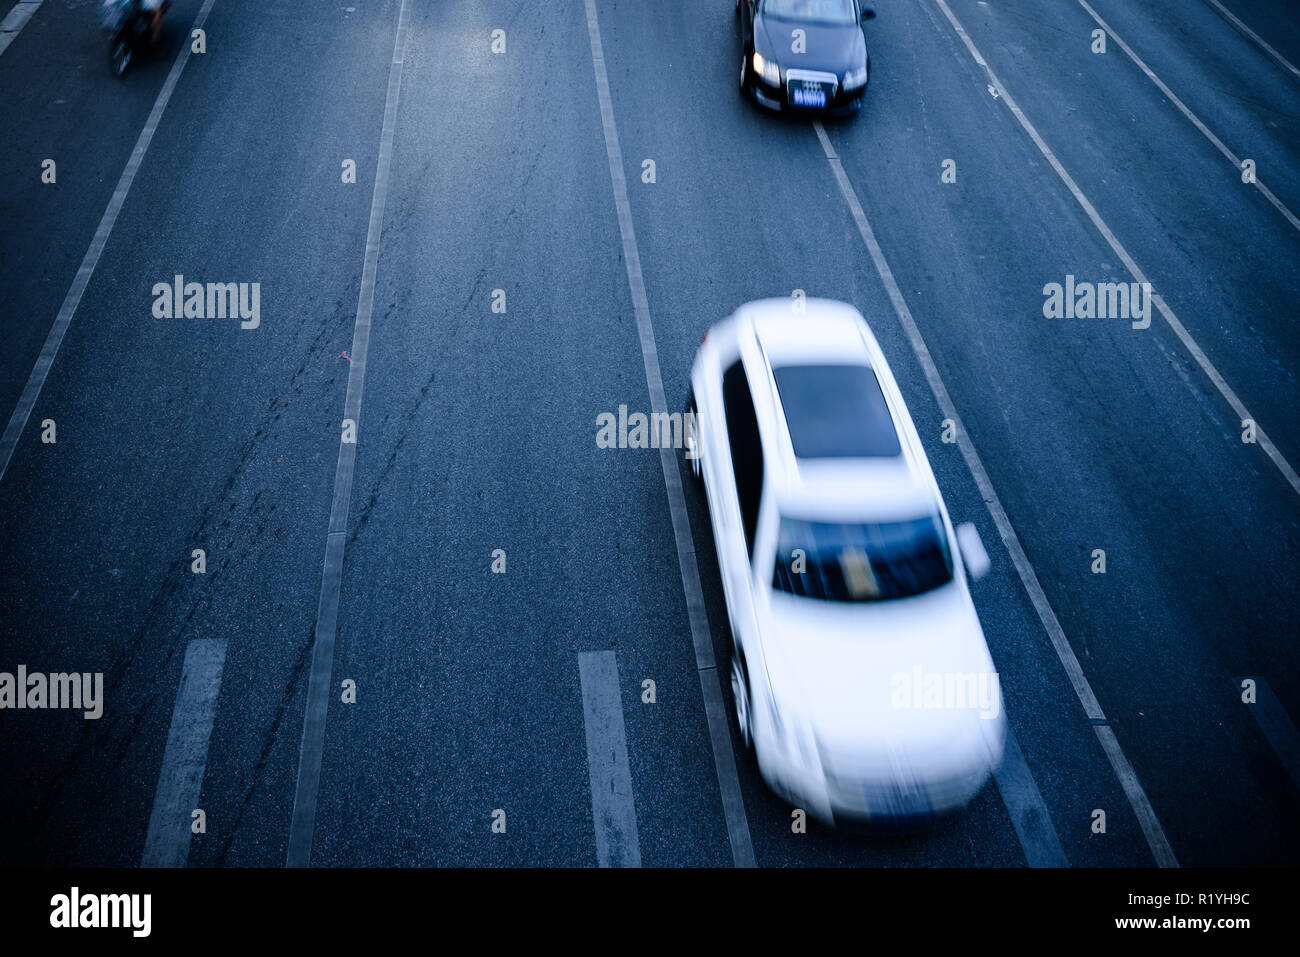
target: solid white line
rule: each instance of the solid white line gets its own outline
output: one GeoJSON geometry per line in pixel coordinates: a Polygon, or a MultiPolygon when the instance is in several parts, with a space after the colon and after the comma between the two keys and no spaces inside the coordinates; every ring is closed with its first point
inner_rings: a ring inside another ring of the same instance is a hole
{"type": "Polygon", "coordinates": [[[1024,758],[1013,730],[1008,723],[1003,761],[996,773],[996,782],[1030,867],[1068,867],[1069,863],[1055,831],[1041,794],[1024,758]]]}
{"type": "Polygon", "coordinates": [[[44,0],[19,0],[0,23],[0,54],[2,54],[39,8],[44,0]]]}
{"type": "Polygon", "coordinates": [[[1251,39],[1270,55],[1275,61],[1296,78],[1300,79],[1300,70],[1288,61],[1277,51],[1244,23],[1227,9],[1217,0],[1206,0],[1212,5],[1236,28],[1251,39]]]}
{"type": "Polygon", "coordinates": [[[634,797],[629,765],[616,657],[613,651],[579,653],[579,663],[598,867],[641,867],[634,797]]]}
{"type": "MultiPolygon", "coordinates": [[[[1077,0],[1080,4],[1145,74],[1196,128],[1229,160],[1239,177],[1243,163],[1169,88],[1090,5],[1086,0],[1077,0]]],[[[1257,177],[1253,184],[1288,221],[1295,229],[1300,230],[1300,221],[1257,177]]]]}
{"type": "MultiPolygon", "coordinates": [[[[39,396],[66,332],[88,284],[171,96],[190,56],[191,46],[185,42],[163,85],[95,233],[12,415],[0,439],[0,481],[4,477],[20,436],[39,396]]],[[[205,0],[193,24],[193,29],[201,29],[215,0],[205,0]]]]}
{"type": "MultiPolygon", "coordinates": [[[[734,866],[754,867],[755,858],[740,787],[719,679],[713,657],[712,644],[677,460],[672,449],[660,448],[660,456],[709,733],[734,866]]],[[[668,412],[651,318],[634,230],[594,0],[586,0],[586,16],[605,141],[624,258],[652,409],[656,413],[668,412]]]]}
{"type": "Polygon", "coordinates": [[[1255,682],[1255,703],[1245,705],[1252,713],[1269,743],[1295,785],[1300,788],[1300,733],[1264,678],[1257,676],[1242,676],[1234,679],[1234,687],[1239,697],[1242,692],[1242,682],[1248,678],[1255,682]]]}
{"type": "MultiPolygon", "coordinates": [[[[992,70],[944,0],[935,0],[977,64],[983,68],[1002,102],[1006,105],[1066,186],[1095,227],[1136,281],[1146,284],[1150,281],[1121,244],[1018,106],[1014,99],[992,70]]],[[[1300,476],[1283,456],[1223,378],[1160,295],[1152,293],[1151,298],[1157,309],[1209,379],[1241,420],[1255,421],[1257,442],[1281,472],[1296,493],[1300,495],[1300,476]]]]}
{"type": "MultiPolygon", "coordinates": [[[[821,123],[814,122],[814,127],[836,179],[874,264],[944,416],[956,423],[957,443],[1070,682],[1088,718],[1096,727],[1100,738],[1105,716],[1024,551],[1016,533],[982,463],[962,424],[949,394],[863,210],[856,193],[821,123]]],[[[1161,866],[1176,866],[1176,860],[1146,796],[1126,760],[1116,761],[1116,753],[1108,749],[1107,753],[1141,825],[1154,857],[1161,866]]]]}
{"type": "Polygon", "coordinates": [[[217,639],[196,639],[188,645],[157,785],[141,863],[141,867],[184,867],[187,863],[191,838],[192,814],[198,807],[226,651],[226,641],[217,639]]]}
{"type": "Polygon", "coordinates": [[[331,684],[347,525],[360,431],[360,415],[365,376],[379,250],[389,178],[394,133],[404,57],[409,0],[401,1],[390,71],[354,331],[343,419],[352,421],[357,429],[357,442],[340,441],[323,568],[294,803],[286,866],[307,866],[310,861],[331,684]]]}

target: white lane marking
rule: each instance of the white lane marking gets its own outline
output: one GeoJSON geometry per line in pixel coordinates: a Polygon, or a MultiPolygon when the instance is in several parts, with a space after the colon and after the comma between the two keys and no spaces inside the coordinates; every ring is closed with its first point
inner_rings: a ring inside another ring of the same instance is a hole
{"type": "MultiPolygon", "coordinates": [[[[0,439],[0,481],[4,477],[18,441],[46,380],[64,336],[94,271],[121,209],[191,52],[191,45],[181,44],[181,50],[164,83],[84,257],[15,408],[0,439]]],[[[193,29],[201,29],[215,1],[205,0],[193,24],[193,29]]]]}
{"type": "Polygon", "coordinates": [[[1124,753],[1112,728],[1108,723],[1094,722],[1094,730],[1137,818],[1158,866],[1170,868],[1179,867],[1176,857],[1146,793],[1140,782],[1134,769],[1124,753]]]}
{"type": "Polygon", "coordinates": [[[190,642],[186,650],[180,686],[176,698],[141,861],[141,867],[184,867],[187,863],[191,838],[192,812],[198,808],[226,651],[226,641],[218,639],[197,639],[190,642]]]}
{"type": "Polygon", "coordinates": [[[1255,703],[1244,705],[1252,714],[1293,782],[1300,788],[1300,733],[1264,678],[1257,676],[1242,676],[1234,679],[1236,692],[1239,700],[1242,693],[1242,682],[1248,678],[1255,682],[1255,703]]]}
{"type": "MultiPolygon", "coordinates": [[[[832,170],[868,250],[944,416],[957,424],[958,445],[1049,638],[1076,694],[1104,746],[1105,716],[1024,551],[1016,533],[982,463],[970,440],[932,357],[871,228],[853,187],[820,121],[813,124],[832,170]]],[[[1143,789],[1116,743],[1114,749],[1106,748],[1106,752],[1136,815],[1155,859],[1160,866],[1177,866],[1176,859],[1143,789]]]]}
{"type": "Polygon", "coordinates": [[[1288,61],[1277,51],[1244,23],[1226,8],[1217,0],[1206,0],[1235,27],[1261,47],[1271,57],[1294,77],[1300,79],[1300,70],[1288,61]]]}
{"type": "Polygon", "coordinates": [[[19,0],[0,23],[0,55],[3,53],[41,5],[44,0],[19,0]]]}
{"type": "Polygon", "coordinates": [[[613,651],[579,653],[579,665],[598,867],[641,867],[634,797],[629,765],[616,657],[613,651]]]}
{"type": "MultiPolygon", "coordinates": [[[[286,866],[307,866],[310,862],[331,681],[342,578],[345,541],[358,442],[340,441],[307,693],[307,699],[286,866]]],[[[379,249],[388,186],[396,117],[404,57],[409,0],[401,0],[388,84],[352,347],[343,418],[359,425],[372,315],[379,249]]]]}
{"type": "MultiPolygon", "coordinates": [[[[660,448],[660,456],[710,739],[733,861],[736,867],[753,867],[756,863],[740,787],[720,683],[713,656],[712,643],[678,466],[672,449],[660,448]]],[[[667,413],[667,408],[652,323],[633,224],[594,0],[585,0],[593,65],[623,252],[652,409],[656,413],[667,413]]]]}
{"type": "MultiPolygon", "coordinates": [[[[984,69],[989,79],[1001,93],[1000,97],[1049,163],[1115,254],[1137,282],[1146,283],[1150,281],[1112,232],[1019,107],[1007,89],[995,75],[945,1],[935,0],[977,64],[984,69]]],[[[1300,495],[1300,476],[1283,456],[1250,413],[1160,295],[1153,293],[1151,299],[1157,309],[1209,379],[1241,420],[1255,421],[1257,442],[1281,472],[1296,493],[1300,495]]]]}
{"type": "MultiPolygon", "coordinates": [[[[1179,110],[1230,162],[1239,178],[1243,163],[1169,88],[1090,5],[1086,0],[1077,0],[1080,4],[1144,73],[1179,110]]],[[[1300,220],[1257,177],[1253,185],[1288,221],[1295,229],[1300,230],[1300,220]]]]}
{"type": "Polygon", "coordinates": [[[1026,763],[1013,730],[1008,722],[1003,762],[996,773],[996,782],[1030,867],[1068,867],[1069,863],[1055,831],[1037,785],[1026,763]]]}

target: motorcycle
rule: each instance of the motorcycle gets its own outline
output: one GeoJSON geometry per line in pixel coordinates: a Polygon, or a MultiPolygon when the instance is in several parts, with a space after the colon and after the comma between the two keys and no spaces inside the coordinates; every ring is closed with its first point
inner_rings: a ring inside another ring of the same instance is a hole
{"type": "MultiPolygon", "coordinates": [[[[102,29],[109,34],[109,65],[115,76],[122,77],[137,54],[148,52],[151,48],[151,13],[143,9],[139,0],[103,0],[100,13],[100,24],[102,29]]],[[[163,15],[170,6],[170,0],[164,0],[162,7],[163,15]]]]}

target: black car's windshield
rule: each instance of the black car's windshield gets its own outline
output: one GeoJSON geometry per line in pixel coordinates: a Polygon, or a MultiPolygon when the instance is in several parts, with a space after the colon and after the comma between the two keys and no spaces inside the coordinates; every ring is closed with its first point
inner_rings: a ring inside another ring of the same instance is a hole
{"type": "Polygon", "coordinates": [[[824,523],[782,517],[779,532],[773,587],[793,595],[837,601],[871,601],[895,599],[920,594],[950,582],[953,576],[952,560],[944,525],[937,515],[904,521],[883,523],[824,523]]]}
{"type": "Polygon", "coordinates": [[[838,24],[851,24],[856,22],[853,0],[764,0],[763,11],[773,17],[838,24]]]}

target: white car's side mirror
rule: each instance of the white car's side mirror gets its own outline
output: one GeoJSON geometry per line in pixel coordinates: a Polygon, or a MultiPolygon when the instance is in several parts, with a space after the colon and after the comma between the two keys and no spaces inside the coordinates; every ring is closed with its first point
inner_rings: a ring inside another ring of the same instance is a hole
{"type": "Polygon", "coordinates": [[[955,532],[960,553],[970,577],[975,581],[985,576],[991,567],[991,561],[974,524],[967,522],[957,526],[955,532]]]}

